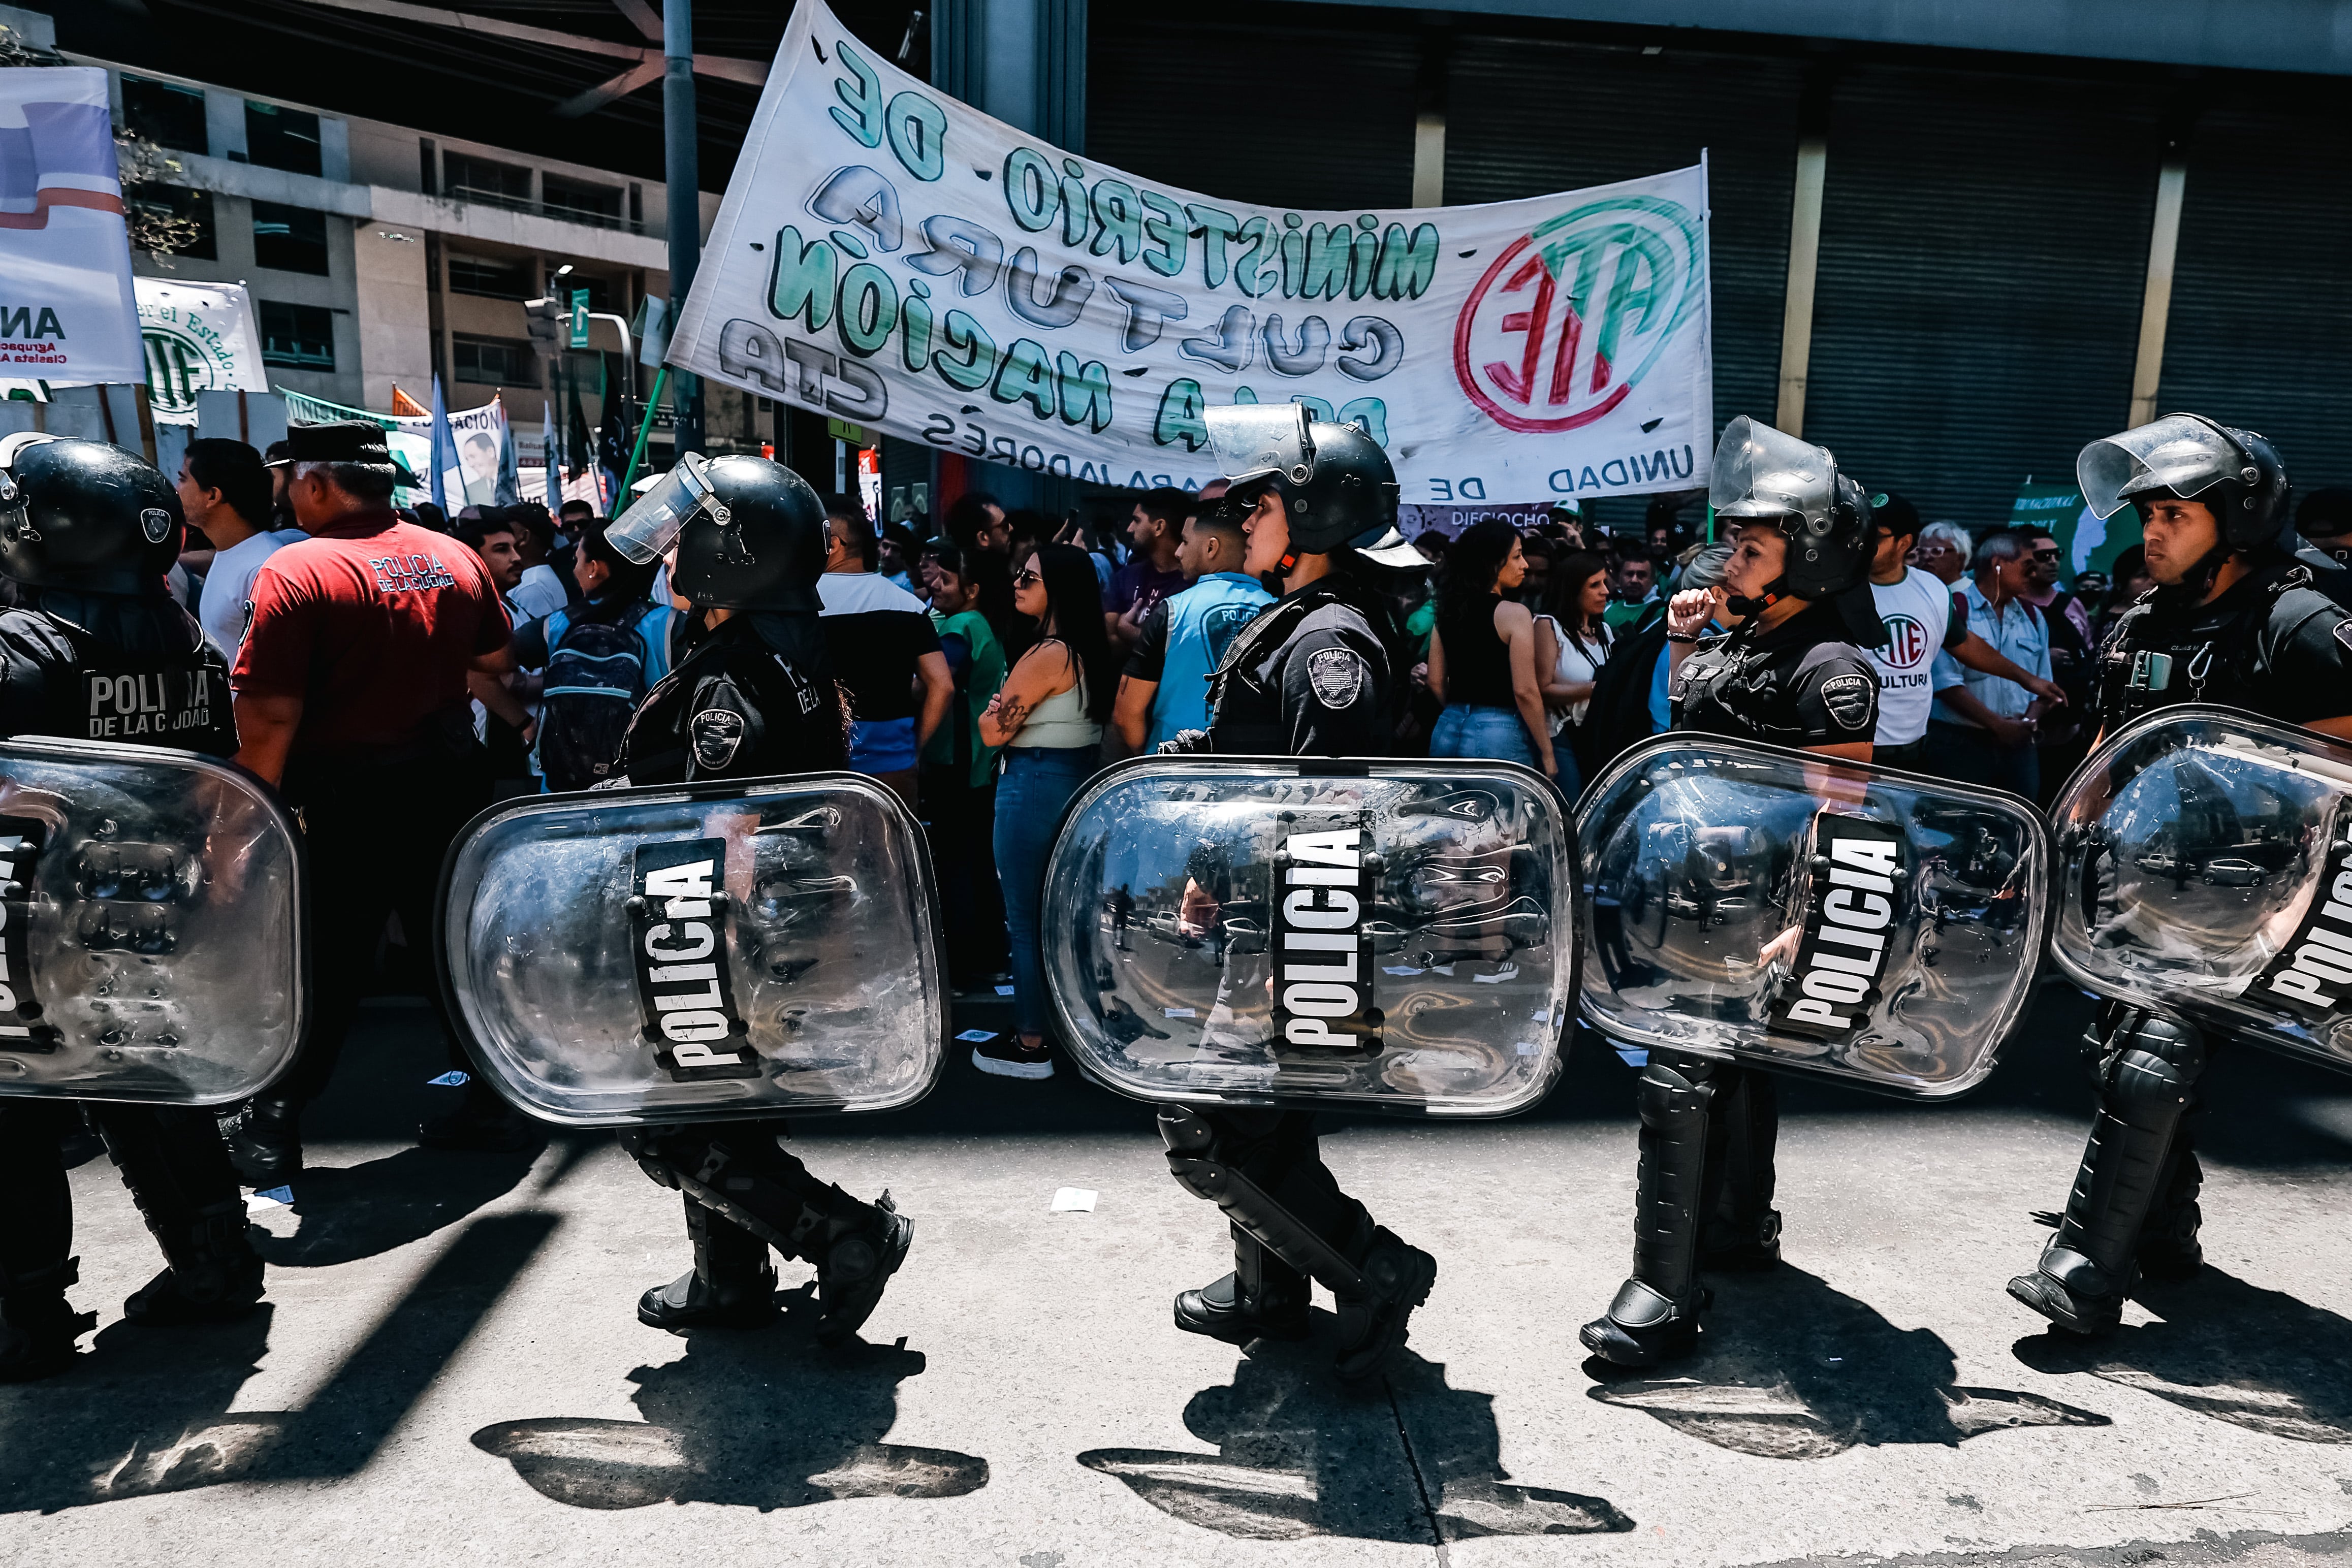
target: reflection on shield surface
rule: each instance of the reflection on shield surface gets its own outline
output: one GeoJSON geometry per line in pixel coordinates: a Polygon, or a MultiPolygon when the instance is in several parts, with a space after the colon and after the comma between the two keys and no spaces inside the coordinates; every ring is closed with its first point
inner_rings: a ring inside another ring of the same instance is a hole
{"type": "Polygon", "coordinates": [[[2052,950],[2059,964],[2084,987],[2121,1000],[2177,1012],[2322,1064],[2352,1071],[2352,747],[2296,727],[2217,707],[2177,706],[2146,716],[2105,739],[2063,790],[2052,810],[2063,858],[2052,950]]]}
{"type": "Polygon", "coordinates": [[[1841,762],[1767,746],[1676,732],[1627,752],[1590,789],[1578,821],[1585,877],[1579,912],[1587,944],[1582,1005],[1587,1020],[1619,1042],[1750,1061],[1916,1097],[1953,1096],[1980,1082],[2025,1011],[2042,945],[2051,860],[2046,829],[2026,802],[1996,791],[1841,762]]]}
{"type": "Polygon", "coordinates": [[[1573,842],[1558,794],[1539,776],[1511,765],[1474,761],[1349,763],[1155,755],[1107,769],[1075,797],[1047,867],[1045,946],[1048,981],[1076,1061],[1107,1086],[1147,1101],[1185,1103],[1346,1103],[1364,1109],[1467,1116],[1505,1115],[1539,1101],[1559,1072],[1560,1038],[1574,1001],[1573,842]]]}
{"type": "Polygon", "coordinates": [[[243,771],[194,753],[100,742],[22,738],[0,743],[0,1094],[200,1106],[232,1103],[264,1090],[293,1061],[306,1019],[302,863],[296,827],[268,789],[243,771]]]}
{"type": "Polygon", "coordinates": [[[893,1109],[921,1097],[938,1074],[947,1023],[938,902],[918,825],[889,789],[858,774],[815,774],[774,780],[532,797],[494,807],[467,827],[445,865],[437,949],[452,1009],[486,1077],[517,1107],[550,1122],[582,1126],[689,1121],[793,1112],[893,1109]]]}

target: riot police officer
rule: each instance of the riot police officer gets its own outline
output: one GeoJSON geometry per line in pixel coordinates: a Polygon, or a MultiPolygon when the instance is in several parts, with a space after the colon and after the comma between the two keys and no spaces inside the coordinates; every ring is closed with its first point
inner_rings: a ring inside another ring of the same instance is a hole
{"type": "MultiPolygon", "coordinates": [[[[236,750],[226,667],[194,619],[170,599],[163,579],[180,553],[183,512],[171,483],[152,466],[110,444],[25,434],[0,439],[0,570],[15,582],[19,606],[0,612],[0,734],[137,740],[225,756],[236,750]],[[95,682],[135,679],[142,702],[133,734],[112,706],[91,701],[95,682]]],[[[123,1303],[128,1321],[151,1325],[225,1320],[250,1311],[263,1294],[263,1263],[248,1241],[243,1195],[211,1110],[193,1107],[93,1103],[86,1108],[168,1262],[164,1270],[123,1303]]],[[[65,1296],[79,1273],[70,1251],[71,1207],[60,1145],[81,1108],[63,1102],[0,1099],[0,1381],[29,1379],[62,1370],[96,1314],[74,1312],[65,1296]]]]}
{"type": "MultiPolygon", "coordinates": [[[[1281,597],[1236,635],[1211,682],[1209,729],[1183,735],[1165,747],[1230,754],[1338,757],[1381,756],[1391,748],[1394,625],[1367,569],[1425,564],[1395,531],[1399,488],[1386,454],[1359,427],[1309,420],[1300,405],[1209,409],[1205,422],[1230,487],[1220,507],[1242,520],[1248,540],[1243,570],[1280,583],[1281,597]]],[[[1218,1203],[1229,1219],[1234,1251],[1234,1272],[1174,1300],[1176,1327],[1242,1345],[1260,1337],[1299,1339],[1308,1332],[1310,1280],[1333,1291],[1341,1328],[1336,1366],[1343,1378],[1370,1376],[1406,1338],[1408,1319],[1433,1285],[1435,1260],[1378,1225],[1321,1161],[1312,1113],[1296,1109],[1165,1109],[1159,1117],[1172,1174],[1191,1192],[1218,1203]]]]}
{"type": "MultiPolygon", "coordinates": [[[[1868,580],[1873,553],[1871,512],[1864,492],[1825,450],[1742,417],[1727,428],[1717,453],[1710,496],[1718,519],[1737,531],[1720,589],[1679,591],[1669,603],[1667,620],[1675,727],[1794,747],[1845,761],[1869,763],[1877,720],[1879,678],[1864,651],[1887,641],[1868,580]],[[1730,633],[1701,635],[1719,606],[1743,618],[1730,633]]],[[[1754,1067],[1654,1048],[1641,1079],[1635,1265],[1604,1315],[1581,1328],[1580,1340],[1596,1357],[1638,1368],[1691,1352],[1707,1294],[1697,1281],[1701,1269],[1767,1269],[1780,1261],[1780,1215],[1772,1207],[1778,1116],[1774,1079],[1754,1067]]]]}
{"type": "MultiPolygon", "coordinates": [[[[690,454],[660,488],[611,527],[607,540],[641,565],[667,555],[672,595],[690,606],[673,633],[671,673],[646,694],[625,737],[619,769],[632,786],[772,776],[846,767],[848,714],[818,623],[826,548],[824,507],[807,484],[782,465],[745,455],[706,461],[690,454]]],[[[772,1319],[775,1277],[769,1249],[814,1263],[818,1271],[822,1340],[846,1340],[865,1322],[908,1251],[914,1228],[886,1194],[870,1205],[814,1176],[779,1144],[784,1124],[770,1119],[650,1126],[625,1134],[632,1153],[653,1180],[682,1191],[695,1267],[674,1281],[645,1291],[638,1307],[640,1321],[664,1329],[762,1325],[772,1319]]]]}
{"type": "MultiPolygon", "coordinates": [[[[2192,414],[2173,414],[2085,446],[2077,466],[2087,505],[2102,517],[2130,505],[2139,515],[2154,589],[2119,616],[2095,656],[2097,719],[2103,732],[2158,708],[2191,702],[2218,703],[2343,738],[2352,734],[2352,616],[2316,587],[2289,525],[2288,485],[2281,459],[2265,437],[2192,414]]],[[[2185,1280],[2201,1267],[2199,1165],[2193,1145],[2198,1082],[2221,1042],[2184,1021],[2108,1001],[2084,1041],[2100,1105],[2061,1225],[2033,1270],[2009,1282],[2010,1295],[2064,1329],[2090,1336],[2111,1331],[2138,1279],[2185,1280]]]]}

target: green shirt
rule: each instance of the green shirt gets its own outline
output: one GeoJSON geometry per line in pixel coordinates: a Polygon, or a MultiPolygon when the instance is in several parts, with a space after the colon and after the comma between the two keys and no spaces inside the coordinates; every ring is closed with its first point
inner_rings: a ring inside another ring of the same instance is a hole
{"type": "Polygon", "coordinates": [[[953,765],[960,756],[970,755],[971,764],[967,783],[972,788],[985,788],[993,771],[998,748],[983,746],[979,740],[979,719],[1005,680],[1008,669],[1003,647],[982,615],[972,610],[945,617],[934,609],[929,616],[942,642],[952,636],[965,643],[968,656],[953,668],[958,699],[950,703],[950,712],[922,752],[923,763],[942,767],[953,765]]]}

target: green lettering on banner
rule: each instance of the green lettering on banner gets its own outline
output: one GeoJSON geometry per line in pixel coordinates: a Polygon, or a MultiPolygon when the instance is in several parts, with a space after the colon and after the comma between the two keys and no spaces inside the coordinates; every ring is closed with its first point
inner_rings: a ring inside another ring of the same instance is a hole
{"type": "Polygon", "coordinates": [[[1148,267],[1165,277],[1181,275],[1185,267],[1188,242],[1183,209],[1172,200],[1155,192],[1143,191],[1139,199],[1148,212],[1140,225],[1148,242],[1141,257],[1148,267]]]}
{"type": "Polygon", "coordinates": [[[1239,221],[1233,214],[1194,203],[1183,210],[1202,240],[1203,280],[1209,288],[1215,289],[1224,285],[1228,271],[1227,242],[1239,232],[1239,221]]]}
{"type": "Polygon", "coordinates": [[[966,391],[978,391],[988,386],[994,378],[1000,351],[984,327],[967,312],[957,309],[949,311],[943,320],[943,345],[934,355],[933,363],[940,376],[950,384],[966,391]]]}
{"type": "Polygon", "coordinates": [[[1155,444],[1165,446],[1181,442],[1187,452],[1195,452],[1207,444],[1208,438],[1203,414],[1203,395],[1199,382],[1187,377],[1172,381],[1164,392],[1155,416],[1152,436],[1155,444]]]}
{"type": "Polygon", "coordinates": [[[1345,290],[1353,256],[1353,229],[1349,225],[1328,225],[1318,223],[1308,229],[1300,295],[1305,298],[1338,298],[1345,290]]]}
{"type": "Polygon", "coordinates": [[[839,105],[829,109],[830,115],[846,131],[868,150],[880,146],[884,136],[884,102],[878,76],[846,40],[835,39],[835,51],[841,63],[855,74],[855,81],[837,78],[835,89],[848,111],[839,105]]]}
{"type": "Polygon", "coordinates": [[[1076,354],[1064,350],[1056,357],[1060,416],[1067,424],[1085,424],[1097,434],[1108,426],[1114,417],[1108,369],[1101,361],[1082,361],[1076,354]]]}
{"type": "Polygon", "coordinates": [[[804,315],[810,329],[822,329],[830,319],[835,294],[835,254],[833,246],[821,239],[803,244],[798,228],[787,225],[777,233],[770,288],[769,308],[777,319],[789,320],[804,315]]]}
{"type": "Polygon", "coordinates": [[[1272,291],[1275,284],[1265,277],[1261,264],[1273,246],[1272,226],[1264,215],[1253,215],[1243,224],[1236,237],[1248,243],[1249,250],[1236,256],[1233,264],[1233,277],[1235,287],[1246,297],[1260,298],[1272,291]]]}
{"type": "Polygon", "coordinates": [[[1061,183],[1061,198],[1064,223],[1063,235],[1066,245],[1075,246],[1085,241],[1088,228],[1089,205],[1085,184],[1083,166],[1075,159],[1064,159],[1065,176],[1061,183]]]}
{"type": "Polygon", "coordinates": [[[1358,232],[1352,240],[1348,291],[1350,299],[1361,299],[1370,289],[1376,267],[1379,250],[1378,220],[1373,214],[1364,214],[1358,218],[1358,232]]]}
{"type": "Polygon", "coordinates": [[[1092,191],[1091,206],[1094,218],[1101,225],[1089,247],[1093,255],[1105,256],[1116,247],[1120,264],[1131,263],[1141,251],[1141,215],[1135,189],[1123,181],[1099,181],[1092,191]]]}
{"type": "Polygon", "coordinates": [[[1435,225],[1423,223],[1408,236],[1402,224],[1390,224],[1382,238],[1370,289],[1376,298],[1389,299],[1419,298],[1433,279],[1441,239],[1435,225]]]}
{"type": "Polygon", "coordinates": [[[1387,445],[1386,413],[1384,401],[1377,397],[1366,397],[1351,401],[1339,409],[1338,423],[1360,424],[1374,443],[1383,447],[1387,445]]]}
{"type": "Polygon", "coordinates": [[[871,262],[859,262],[843,276],[839,294],[838,328],[844,344],[860,357],[869,357],[885,347],[898,320],[898,304],[895,284],[887,273],[871,262]]]}
{"type": "Polygon", "coordinates": [[[923,182],[936,182],[943,173],[948,120],[944,111],[922,95],[910,90],[898,93],[890,99],[887,119],[887,132],[893,153],[908,172],[923,182]]]}
{"type": "Polygon", "coordinates": [[[1055,413],[1055,389],[1047,350],[1034,340],[1018,338],[1002,358],[1000,369],[990,390],[994,400],[1007,403],[1028,402],[1037,420],[1050,419],[1055,413]]]}
{"type": "Polygon", "coordinates": [[[1038,233],[1051,226],[1062,205],[1061,186],[1048,159],[1028,147],[1017,148],[1008,154],[1001,176],[1008,213],[1024,232],[1038,233]]]}
{"type": "Polygon", "coordinates": [[[1281,292],[1286,298],[1297,297],[1300,293],[1305,264],[1305,238],[1299,225],[1302,221],[1297,214],[1286,214],[1283,218],[1286,228],[1281,236],[1279,247],[1280,284],[1281,292]]]}
{"type": "Polygon", "coordinates": [[[901,317],[903,327],[901,334],[902,362],[908,372],[919,372],[926,369],[929,361],[933,314],[927,284],[919,279],[909,279],[908,293],[902,305],[901,317]]]}

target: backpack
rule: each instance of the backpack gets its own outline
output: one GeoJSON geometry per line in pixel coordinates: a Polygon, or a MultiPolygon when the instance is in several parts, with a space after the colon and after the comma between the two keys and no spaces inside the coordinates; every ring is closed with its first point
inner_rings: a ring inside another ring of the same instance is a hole
{"type": "Polygon", "coordinates": [[[593,606],[582,606],[549,650],[537,745],[541,770],[551,792],[587,789],[612,775],[620,756],[623,737],[647,689],[648,650],[638,626],[654,607],[641,601],[623,607],[617,615],[598,615],[593,606]]]}
{"type": "Polygon", "coordinates": [[[1570,737],[1581,779],[1588,783],[1622,753],[1651,737],[1654,729],[1649,704],[1657,661],[1666,653],[1665,625],[1663,617],[1636,631],[1620,631],[1598,674],[1583,721],[1574,728],[1570,737]]]}

